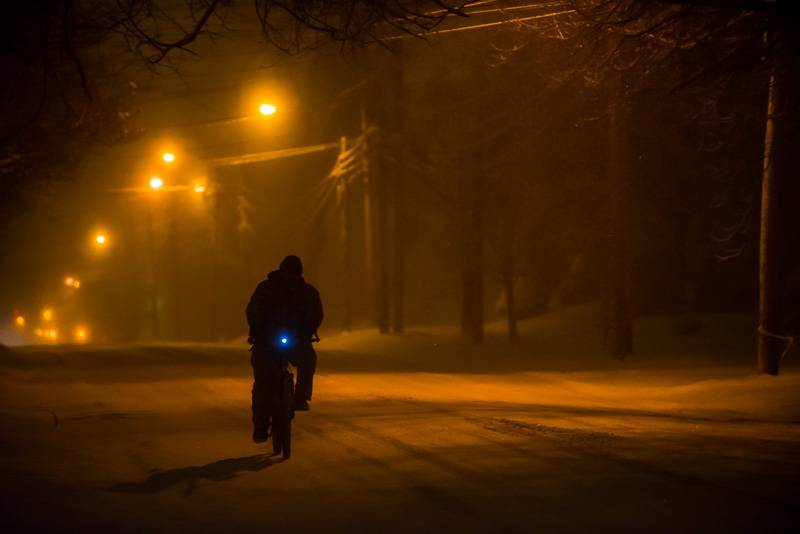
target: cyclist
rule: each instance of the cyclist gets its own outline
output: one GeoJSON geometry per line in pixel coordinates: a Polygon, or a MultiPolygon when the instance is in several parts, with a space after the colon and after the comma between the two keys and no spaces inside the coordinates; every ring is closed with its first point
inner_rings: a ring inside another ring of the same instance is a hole
{"type": "Polygon", "coordinates": [[[300,258],[290,254],[281,262],[278,270],[270,272],[266,280],[259,283],[250,299],[246,309],[252,353],[251,360],[254,378],[252,394],[253,441],[264,442],[268,437],[270,406],[277,387],[273,382],[278,374],[273,371],[281,364],[276,356],[276,349],[285,350],[289,360],[297,369],[297,381],[294,393],[294,410],[307,412],[312,395],[317,356],[312,346],[312,340],[316,340],[316,333],[324,317],[319,292],[302,278],[303,267],[300,258]]]}

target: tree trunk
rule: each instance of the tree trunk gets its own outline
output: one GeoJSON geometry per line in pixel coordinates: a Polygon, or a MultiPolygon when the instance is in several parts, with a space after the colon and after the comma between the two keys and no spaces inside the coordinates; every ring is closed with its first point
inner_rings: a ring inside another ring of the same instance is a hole
{"type": "MultiPolygon", "coordinates": [[[[389,231],[387,177],[388,171],[385,161],[380,161],[378,172],[371,177],[375,201],[375,249],[375,276],[376,293],[375,297],[377,326],[380,332],[385,334],[390,332],[390,305],[389,268],[390,262],[389,231]]],[[[376,150],[385,150],[384,142],[376,150]]]]}
{"type": "Polygon", "coordinates": [[[405,239],[403,219],[403,196],[404,190],[402,172],[396,172],[393,186],[392,197],[392,243],[393,247],[392,254],[392,270],[393,278],[391,287],[392,291],[392,321],[391,325],[393,333],[403,333],[405,325],[404,320],[404,265],[405,239]]]}
{"type": "Polygon", "coordinates": [[[631,252],[631,191],[630,166],[627,156],[626,139],[624,133],[624,104],[618,81],[612,84],[610,95],[611,108],[609,116],[608,149],[608,173],[611,185],[612,203],[611,257],[610,266],[611,289],[610,293],[607,342],[609,350],[615,358],[622,359],[633,352],[633,340],[631,280],[632,269],[631,252]]]}
{"type": "Polygon", "coordinates": [[[468,179],[461,177],[462,199],[468,199],[462,206],[460,235],[460,268],[462,291],[461,327],[462,333],[477,344],[482,343],[484,338],[483,271],[483,230],[480,210],[475,199],[471,198],[475,196],[475,191],[469,189],[470,185],[468,179]]]}
{"type": "MultiPolygon", "coordinates": [[[[391,194],[392,238],[392,322],[391,326],[394,333],[404,333],[404,273],[405,269],[404,196],[405,169],[400,164],[394,167],[391,194]]],[[[400,106],[403,99],[403,47],[402,42],[398,42],[391,66],[393,72],[391,77],[393,81],[391,121],[392,134],[391,139],[395,141],[404,137],[404,114],[400,106]]],[[[403,143],[393,142],[390,146],[396,157],[401,161],[404,156],[403,143]]]]}
{"type": "Polygon", "coordinates": [[[513,277],[509,274],[503,276],[503,280],[505,291],[507,311],[508,337],[510,342],[516,342],[519,338],[518,334],[516,310],[513,282],[513,277]]]}

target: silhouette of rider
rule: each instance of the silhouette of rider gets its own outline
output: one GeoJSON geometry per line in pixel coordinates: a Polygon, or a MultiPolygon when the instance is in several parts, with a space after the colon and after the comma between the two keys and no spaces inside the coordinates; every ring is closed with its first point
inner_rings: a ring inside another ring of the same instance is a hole
{"type": "Polygon", "coordinates": [[[268,434],[270,407],[277,389],[276,378],[279,374],[275,372],[280,360],[276,356],[276,343],[284,343],[289,361],[297,368],[297,380],[294,393],[294,410],[307,411],[312,394],[317,357],[312,344],[324,316],[319,292],[302,278],[303,265],[299,257],[290,254],[281,262],[278,270],[270,272],[266,280],[259,283],[251,297],[246,309],[252,353],[251,360],[254,377],[252,395],[253,439],[257,442],[267,440],[268,434]]]}

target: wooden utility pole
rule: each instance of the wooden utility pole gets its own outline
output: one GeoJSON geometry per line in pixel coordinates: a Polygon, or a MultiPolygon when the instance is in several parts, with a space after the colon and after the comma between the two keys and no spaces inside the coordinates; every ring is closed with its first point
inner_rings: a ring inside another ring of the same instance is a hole
{"type": "MultiPolygon", "coordinates": [[[[336,186],[337,196],[337,201],[340,223],[340,258],[342,313],[342,331],[351,331],[352,310],[351,263],[352,248],[351,239],[351,213],[349,187],[349,173],[341,173],[338,178],[338,182],[336,186]]],[[[343,135],[340,140],[340,154],[345,154],[347,149],[347,140],[343,135]]]]}
{"type": "MultiPolygon", "coordinates": [[[[380,172],[373,176],[372,180],[375,202],[375,251],[376,317],[378,329],[382,333],[389,333],[390,327],[389,255],[390,253],[388,228],[389,224],[387,195],[386,162],[379,164],[380,172]]],[[[384,150],[384,143],[380,143],[379,150],[384,150]]]]}
{"type": "Polygon", "coordinates": [[[368,197],[365,201],[365,220],[370,248],[367,261],[371,261],[371,273],[372,283],[370,289],[372,295],[375,325],[381,333],[390,333],[390,324],[389,257],[390,253],[389,238],[389,225],[387,191],[388,171],[385,157],[381,157],[386,145],[385,139],[381,137],[381,130],[367,124],[367,117],[372,116],[381,127],[385,122],[384,102],[378,100],[383,92],[380,84],[376,87],[371,84],[378,84],[373,78],[371,82],[364,84],[362,95],[365,110],[362,116],[362,136],[369,141],[365,150],[365,156],[368,160],[367,184],[365,193],[368,197]],[[373,131],[379,135],[371,135],[373,131]]]}
{"type": "Polygon", "coordinates": [[[169,199],[169,226],[168,230],[169,234],[168,244],[169,248],[170,268],[172,279],[172,314],[173,326],[172,333],[176,341],[182,338],[181,319],[181,278],[180,261],[181,263],[178,205],[179,200],[174,193],[169,199]]]}
{"type": "MultiPolygon", "coordinates": [[[[800,130],[800,109],[795,101],[798,78],[796,57],[782,57],[773,58],[774,64],[769,78],[768,97],[765,126],[761,194],[759,269],[758,367],[760,372],[772,375],[778,375],[782,357],[792,346],[794,339],[782,330],[783,326],[781,299],[786,273],[783,268],[788,238],[784,228],[793,223],[792,214],[786,210],[788,202],[784,197],[789,191],[790,181],[796,178],[799,165],[796,144],[797,135],[800,130]]],[[[767,39],[776,37],[767,34],[767,39]]]]}
{"type": "Polygon", "coordinates": [[[158,274],[154,221],[153,207],[152,202],[148,202],[147,215],[147,242],[149,266],[149,277],[148,281],[150,306],[151,330],[153,340],[158,340],[160,335],[159,328],[158,291],[158,274]]]}
{"type": "Polygon", "coordinates": [[[369,159],[370,145],[369,133],[364,103],[362,100],[360,122],[361,129],[360,140],[362,147],[358,155],[361,159],[361,173],[363,188],[364,265],[366,277],[366,286],[369,294],[373,295],[375,291],[374,272],[374,254],[375,246],[374,241],[372,199],[373,194],[371,173],[372,169],[369,159]]]}

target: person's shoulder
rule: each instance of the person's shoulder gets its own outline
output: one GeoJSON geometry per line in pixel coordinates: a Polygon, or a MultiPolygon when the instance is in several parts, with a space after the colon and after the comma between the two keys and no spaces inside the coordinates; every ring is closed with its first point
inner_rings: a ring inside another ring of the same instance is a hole
{"type": "Polygon", "coordinates": [[[307,282],[305,282],[305,289],[308,295],[313,296],[318,298],[319,296],[319,291],[312,285],[307,282]]]}
{"type": "Polygon", "coordinates": [[[262,291],[266,289],[272,285],[272,284],[273,283],[266,279],[261,281],[257,284],[256,289],[258,291],[262,291]]]}
{"type": "Polygon", "coordinates": [[[273,277],[269,277],[261,281],[257,285],[255,291],[258,293],[262,293],[271,291],[275,286],[277,282],[273,277]]]}

